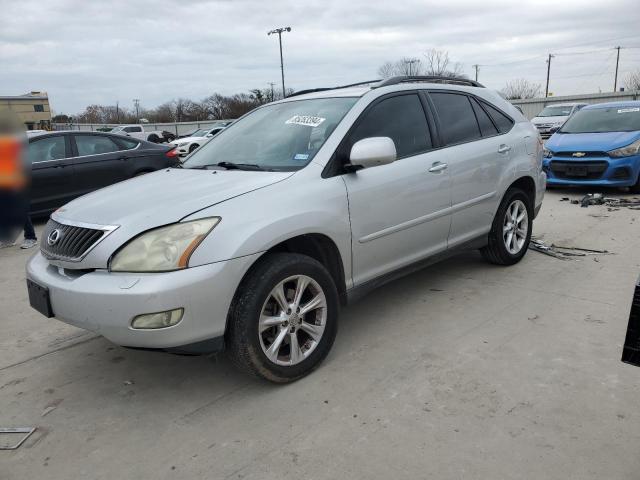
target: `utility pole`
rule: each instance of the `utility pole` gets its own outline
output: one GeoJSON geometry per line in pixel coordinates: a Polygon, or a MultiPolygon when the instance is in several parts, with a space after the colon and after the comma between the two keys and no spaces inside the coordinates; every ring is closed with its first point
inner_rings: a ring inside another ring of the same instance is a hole
{"type": "Polygon", "coordinates": [[[291,27],[280,27],[282,28],[277,28],[268,32],[267,35],[269,36],[276,33],[278,34],[279,42],[280,53],[281,67],[282,89],[282,94],[284,99],[286,97],[286,93],[284,79],[283,55],[282,50],[282,39],[281,37],[283,32],[291,32],[291,27]]]}
{"type": "Polygon", "coordinates": [[[271,88],[271,96],[270,101],[274,102],[273,101],[275,100],[274,87],[275,83],[273,82],[268,82],[271,88]]]}
{"type": "Polygon", "coordinates": [[[549,54],[548,56],[547,63],[547,74],[546,81],[545,98],[547,98],[549,93],[549,83],[550,73],[551,59],[555,57],[554,56],[553,54],[549,54]]]}
{"type": "Polygon", "coordinates": [[[118,124],[120,123],[119,120],[119,101],[117,101],[116,104],[116,119],[118,124]]]}
{"type": "Polygon", "coordinates": [[[136,123],[139,123],[139,106],[140,100],[138,99],[133,99],[134,106],[136,110],[136,123]]]}
{"type": "Polygon", "coordinates": [[[614,85],[614,90],[612,91],[616,92],[617,88],[618,70],[620,54],[621,45],[616,47],[614,47],[617,51],[616,66],[615,70],[614,85]]]}
{"type": "Polygon", "coordinates": [[[419,62],[419,59],[413,58],[411,59],[406,59],[405,58],[404,63],[408,65],[408,76],[412,76],[413,72],[412,69],[412,65],[419,62]]]}
{"type": "Polygon", "coordinates": [[[475,80],[477,83],[478,79],[479,67],[480,65],[478,64],[473,65],[473,66],[475,70],[475,80]]]}

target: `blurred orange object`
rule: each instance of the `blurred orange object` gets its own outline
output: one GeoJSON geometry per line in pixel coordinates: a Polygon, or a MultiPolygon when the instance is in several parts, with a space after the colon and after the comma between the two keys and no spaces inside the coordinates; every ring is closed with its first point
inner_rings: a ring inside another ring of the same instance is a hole
{"type": "Polygon", "coordinates": [[[0,189],[5,189],[18,190],[23,188],[26,183],[26,178],[24,170],[24,165],[22,161],[22,142],[16,136],[8,135],[2,135],[0,138],[0,189]]]}

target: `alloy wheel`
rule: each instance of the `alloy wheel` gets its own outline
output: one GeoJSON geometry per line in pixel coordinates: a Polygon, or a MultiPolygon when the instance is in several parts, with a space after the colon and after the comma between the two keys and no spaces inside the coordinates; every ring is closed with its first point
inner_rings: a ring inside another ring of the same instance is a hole
{"type": "Polygon", "coordinates": [[[529,225],[528,224],[528,213],[525,205],[521,200],[517,199],[512,202],[506,210],[503,225],[503,239],[505,247],[510,254],[515,255],[521,251],[526,242],[529,225]]]}
{"type": "Polygon", "coordinates": [[[327,317],[327,302],[325,294],[318,283],[310,277],[303,275],[296,275],[287,278],[276,285],[271,291],[263,305],[259,320],[258,333],[262,350],[270,361],[278,365],[289,366],[298,364],[304,360],[315,350],[321,339],[325,329],[327,317]]]}

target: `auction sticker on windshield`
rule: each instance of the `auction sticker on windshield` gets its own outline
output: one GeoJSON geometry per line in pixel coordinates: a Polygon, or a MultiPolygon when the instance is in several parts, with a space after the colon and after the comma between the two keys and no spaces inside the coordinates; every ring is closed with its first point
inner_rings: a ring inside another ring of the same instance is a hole
{"type": "Polygon", "coordinates": [[[300,115],[295,115],[289,119],[284,123],[288,124],[292,124],[308,126],[313,127],[317,127],[327,119],[320,117],[316,116],[300,115]]]}
{"type": "Polygon", "coordinates": [[[619,109],[618,108],[617,113],[625,113],[636,112],[640,112],[640,108],[636,107],[637,108],[629,108],[619,109]]]}

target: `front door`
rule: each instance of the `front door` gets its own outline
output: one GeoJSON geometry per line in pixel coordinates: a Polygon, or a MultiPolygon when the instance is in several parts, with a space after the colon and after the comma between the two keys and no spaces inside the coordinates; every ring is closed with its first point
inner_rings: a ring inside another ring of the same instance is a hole
{"type": "Polygon", "coordinates": [[[76,197],[118,182],[127,178],[127,154],[121,151],[121,147],[107,135],[91,134],[74,134],[76,152],[75,167],[75,185],[76,197]]]}
{"type": "Polygon", "coordinates": [[[361,116],[337,153],[339,159],[346,162],[352,145],[363,138],[376,137],[389,137],[395,142],[398,160],[390,164],[361,170],[342,175],[347,187],[352,234],[353,274],[354,285],[360,284],[446,249],[450,222],[450,182],[447,166],[441,162],[441,152],[434,151],[430,130],[422,101],[416,92],[405,92],[384,97],[374,102],[361,116]]]}
{"type": "Polygon", "coordinates": [[[31,184],[30,193],[31,205],[30,210],[32,214],[40,214],[47,213],[63,205],[73,198],[72,187],[74,176],[73,160],[69,159],[70,153],[68,136],[61,134],[56,135],[46,135],[32,138],[29,143],[27,151],[28,160],[31,164],[31,184]]]}

